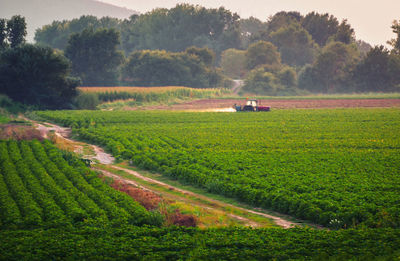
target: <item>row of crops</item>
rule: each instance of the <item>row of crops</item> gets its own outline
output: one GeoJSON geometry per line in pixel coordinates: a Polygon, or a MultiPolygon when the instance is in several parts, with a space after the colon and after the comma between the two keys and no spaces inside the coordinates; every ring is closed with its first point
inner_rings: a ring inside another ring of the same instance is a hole
{"type": "Polygon", "coordinates": [[[209,229],[204,231],[194,228],[173,227],[167,228],[156,228],[129,226],[119,228],[107,229],[95,227],[88,227],[77,229],[42,229],[19,231],[0,231],[0,260],[148,260],[397,260],[400,256],[400,231],[393,229],[382,229],[323,231],[308,229],[265,229],[231,228],[209,229]]]}
{"type": "Polygon", "coordinates": [[[162,221],[161,216],[150,212],[126,195],[114,190],[99,179],[97,174],[88,169],[80,160],[66,161],[61,152],[48,141],[41,143],[37,141],[19,141],[9,140],[0,142],[0,229],[22,229],[68,227],[83,225],[121,226],[130,224],[137,225],[149,224],[160,225],[162,221]]]}
{"type": "Polygon", "coordinates": [[[258,207],[275,210],[333,228],[366,227],[400,227],[400,165],[400,111],[396,109],[337,109],[333,110],[289,110],[247,114],[233,113],[124,112],[91,112],[87,111],[37,112],[40,117],[71,127],[80,138],[104,146],[118,158],[130,160],[137,166],[164,174],[174,179],[203,188],[211,192],[235,198],[258,207]]]}

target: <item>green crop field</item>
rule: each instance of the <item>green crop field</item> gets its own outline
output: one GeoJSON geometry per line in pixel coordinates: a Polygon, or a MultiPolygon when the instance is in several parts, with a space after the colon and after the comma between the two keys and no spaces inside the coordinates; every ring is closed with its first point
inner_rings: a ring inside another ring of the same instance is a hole
{"type": "Polygon", "coordinates": [[[5,229],[21,229],[67,227],[79,225],[96,225],[109,226],[132,224],[136,225],[151,224],[156,220],[152,213],[146,211],[143,207],[126,195],[114,190],[105,184],[98,178],[97,174],[86,168],[82,162],[76,160],[71,163],[65,160],[61,153],[48,141],[43,144],[37,141],[28,142],[24,141],[19,142],[10,140],[11,141],[0,141],[0,168],[1,172],[0,179],[0,228],[5,229]]]}
{"type": "Polygon", "coordinates": [[[78,159],[58,150],[49,141],[0,141],[0,260],[72,260],[79,259],[128,260],[313,260],[372,260],[376,259],[393,260],[400,258],[399,199],[399,141],[400,109],[343,109],[339,110],[285,110],[268,113],[208,113],[61,111],[36,112],[37,116],[72,127],[78,138],[103,145],[120,159],[126,159],[143,168],[162,173],[168,177],[264,208],[273,209],[329,226],[335,230],[320,230],[308,228],[281,229],[277,228],[258,229],[234,227],[201,230],[197,228],[173,227],[160,227],[160,216],[153,212],[149,212],[125,195],[110,188],[78,159]]]}
{"type": "Polygon", "coordinates": [[[100,112],[78,111],[38,112],[37,116],[72,127],[74,131],[82,139],[105,146],[116,157],[129,160],[139,167],[161,173],[171,178],[203,188],[211,192],[240,200],[258,207],[271,209],[333,228],[366,227],[389,227],[398,228],[400,224],[400,109],[335,109],[331,110],[285,110],[268,113],[196,113],[162,112],[100,112]]]}

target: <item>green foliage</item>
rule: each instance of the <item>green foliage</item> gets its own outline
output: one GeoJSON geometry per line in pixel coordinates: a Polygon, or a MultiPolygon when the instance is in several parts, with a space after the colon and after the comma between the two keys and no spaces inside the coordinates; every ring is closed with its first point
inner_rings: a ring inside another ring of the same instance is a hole
{"type": "Polygon", "coordinates": [[[398,90],[399,87],[395,86],[400,84],[400,79],[398,76],[400,73],[400,55],[396,55],[395,53],[390,54],[389,50],[388,50],[382,46],[377,46],[371,49],[357,66],[354,73],[354,77],[357,84],[357,90],[363,92],[377,91],[382,92],[389,92],[398,90]]]}
{"type": "Polygon", "coordinates": [[[79,92],[79,93],[75,99],[74,100],[74,104],[77,109],[83,109],[94,110],[100,103],[99,96],[97,93],[79,92]]]}
{"type": "Polygon", "coordinates": [[[69,105],[76,92],[75,89],[79,82],[79,79],[69,77],[69,62],[65,57],[48,47],[44,47],[27,44],[4,51],[0,57],[0,93],[5,94],[14,100],[29,105],[34,105],[40,108],[64,108],[69,105]]]}
{"type": "Polygon", "coordinates": [[[69,76],[69,70],[70,66],[69,62],[65,57],[48,47],[26,44],[4,51],[0,57],[0,93],[5,94],[14,100],[29,105],[34,105],[40,108],[63,108],[68,107],[72,99],[76,93],[75,89],[79,83],[78,79],[69,76]]]}
{"type": "Polygon", "coordinates": [[[133,51],[147,49],[163,49],[168,51],[179,52],[183,51],[191,46],[203,47],[207,47],[219,53],[228,48],[238,48],[240,45],[239,16],[234,14],[222,7],[217,9],[208,9],[203,7],[186,4],[180,4],[170,9],[156,9],[141,15],[134,15],[123,21],[107,17],[99,19],[92,16],[83,16],[78,19],[74,19],[70,21],[56,21],[37,30],[35,35],[35,39],[38,43],[47,44],[55,48],[61,49],[65,49],[69,36],[74,33],[81,33],[85,28],[92,27],[95,29],[102,28],[114,28],[121,33],[122,45],[125,54],[129,54],[133,51]]]}
{"type": "Polygon", "coordinates": [[[195,6],[187,4],[180,4],[170,9],[156,9],[143,15],[132,17],[130,22],[126,22],[122,31],[123,45],[126,53],[136,50],[147,49],[163,49],[169,51],[177,52],[182,51],[191,46],[195,46],[202,47],[206,46],[218,53],[229,48],[239,47],[240,43],[240,35],[238,29],[239,16],[230,12],[222,7],[218,9],[209,9],[199,6],[195,6]],[[127,35],[128,30],[134,35],[127,35]]]}
{"type": "Polygon", "coordinates": [[[280,110],[269,113],[184,113],[162,112],[91,112],[87,111],[49,112],[36,112],[39,116],[69,126],[74,126],[74,130],[83,139],[104,146],[117,157],[130,160],[137,166],[204,189],[210,192],[234,198],[252,205],[278,211],[334,228],[343,227],[387,227],[400,228],[400,220],[397,194],[399,189],[399,145],[400,111],[396,109],[338,109],[334,110],[280,110]],[[90,127],[90,121],[101,123],[90,127]]]}
{"type": "Polygon", "coordinates": [[[257,66],[264,65],[266,64],[275,66],[276,65],[280,65],[281,63],[281,58],[276,46],[275,47],[272,43],[263,41],[259,41],[250,45],[246,52],[246,65],[247,69],[251,70],[257,67],[257,66]]]}
{"type": "Polygon", "coordinates": [[[327,13],[321,14],[314,12],[309,12],[304,18],[301,22],[303,27],[311,34],[314,41],[322,47],[326,45],[329,39],[333,37],[337,33],[338,29],[339,23],[336,17],[327,13]]]}
{"type": "Polygon", "coordinates": [[[25,18],[19,15],[15,15],[8,20],[6,19],[0,19],[0,52],[4,50],[8,47],[14,48],[24,43],[25,43],[25,37],[27,33],[26,30],[26,25],[25,18]]]}
{"type": "Polygon", "coordinates": [[[280,11],[273,16],[269,18],[267,24],[269,33],[271,33],[277,31],[282,28],[287,27],[288,27],[293,24],[299,23],[302,19],[302,15],[298,12],[293,12],[280,11]]]}
{"type": "Polygon", "coordinates": [[[262,229],[240,228],[224,228],[205,230],[178,227],[168,228],[156,228],[126,226],[116,229],[86,227],[79,229],[58,229],[23,231],[0,231],[0,249],[3,259],[12,260],[29,260],[68,259],[86,259],[91,260],[101,258],[107,260],[115,259],[128,260],[289,260],[371,260],[375,259],[394,260],[399,257],[400,234],[398,230],[388,229],[377,229],[334,231],[321,231],[309,229],[262,229]]]}
{"type": "Polygon", "coordinates": [[[11,100],[8,96],[1,94],[0,95],[0,110],[4,110],[7,113],[13,114],[17,114],[23,112],[25,112],[28,108],[22,104],[18,102],[11,100]]]}
{"type": "Polygon", "coordinates": [[[89,169],[78,159],[69,157],[67,161],[55,147],[47,141],[42,144],[37,141],[0,141],[0,190],[1,229],[30,228],[68,227],[84,225],[111,226],[120,226],[125,224],[144,225],[142,224],[160,225],[162,220],[157,219],[155,214],[148,212],[130,197],[115,190],[102,182],[94,172],[89,169]]]}
{"type": "Polygon", "coordinates": [[[119,73],[119,66],[123,63],[124,59],[122,52],[118,51],[117,47],[120,43],[119,34],[120,33],[113,29],[99,29],[95,31],[91,28],[83,30],[81,33],[72,34],[68,42],[65,52],[66,57],[70,59],[72,63],[72,70],[75,75],[80,77],[84,86],[112,86],[117,84],[119,73]]]}
{"type": "Polygon", "coordinates": [[[27,33],[26,29],[26,25],[25,18],[21,16],[17,15],[12,17],[11,18],[11,19],[7,21],[8,40],[9,40],[11,49],[12,48],[14,48],[24,43],[25,43],[25,37],[27,33]]]}
{"type": "Polygon", "coordinates": [[[196,56],[208,67],[213,66],[213,65],[215,61],[215,54],[211,49],[204,47],[206,48],[200,48],[192,46],[188,48],[184,51],[188,54],[196,56]]]}
{"type": "Polygon", "coordinates": [[[273,96],[281,95],[295,95],[297,92],[297,76],[296,71],[292,68],[288,66],[277,66],[265,65],[257,68],[251,71],[246,75],[244,87],[243,85],[242,90],[244,92],[248,92],[253,94],[273,96]]]}
{"type": "Polygon", "coordinates": [[[271,40],[274,45],[278,47],[280,53],[282,58],[282,62],[291,66],[302,66],[313,62],[318,48],[312,39],[309,33],[298,24],[292,24],[287,27],[283,27],[276,31],[270,34],[271,40]]]}
{"type": "MultiPolygon", "coordinates": [[[[132,86],[186,86],[198,88],[205,88],[221,86],[222,82],[222,76],[213,68],[208,66],[204,63],[204,59],[209,63],[209,59],[203,55],[201,57],[188,52],[174,53],[163,51],[158,51],[144,50],[134,52],[131,54],[123,68],[123,81],[132,86]]],[[[191,52],[195,50],[200,51],[205,51],[206,54],[212,54],[205,49],[190,49],[187,51],[191,52]]]]}
{"type": "Polygon", "coordinates": [[[92,28],[95,30],[102,28],[118,28],[121,22],[121,21],[115,18],[103,17],[99,19],[94,16],[90,16],[86,15],[76,19],[59,21],[54,21],[50,24],[36,30],[35,36],[35,40],[38,44],[47,45],[57,49],[64,50],[68,43],[70,36],[75,33],[80,33],[88,28],[92,28]]]}
{"type": "Polygon", "coordinates": [[[7,20],[2,18],[0,20],[0,52],[4,50],[7,46],[8,48],[7,37],[8,33],[7,32],[7,20]]]}
{"type": "Polygon", "coordinates": [[[354,91],[354,86],[352,86],[352,73],[359,61],[360,55],[355,45],[349,45],[339,42],[332,42],[324,47],[316,59],[312,66],[308,66],[303,69],[299,76],[299,81],[298,88],[320,93],[327,93],[350,92],[354,91]]]}
{"type": "Polygon", "coordinates": [[[239,20],[240,25],[240,29],[242,41],[242,48],[243,48],[247,49],[253,37],[263,31],[266,31],[268,27],[266,22],[263,22],[256,18],[251,16],[251,17],[243,19],[243,18],[239,20]]]}
{"type": "Polygon", "coordinates": [[[276,95],[279,88],[279,79],[271,72],[267,71],[263,68],[258,68],[249,72],[245,80],[245,84],[242,88],[243,91],[252,93],[272,96],[276,95]]]}
{"type": "Polygon", "coordinates": [[[221,53],[221,60],[220,65],[222,69],[223,73],[229,77],[236,79],[239,79],[243,77],[247,71],[246,66],[246,52],[242,50],[232,49],[228,49],[221,53]]]}
{"type": "Polygon", "coordinates": [[[388,42],[393,48],[393,52],[399,55],[400,55],[400,21],[398,21],[394,20],[392,25],[391,27],[393,31],[396,35],[396,38],[389,41],[388,42]]]}

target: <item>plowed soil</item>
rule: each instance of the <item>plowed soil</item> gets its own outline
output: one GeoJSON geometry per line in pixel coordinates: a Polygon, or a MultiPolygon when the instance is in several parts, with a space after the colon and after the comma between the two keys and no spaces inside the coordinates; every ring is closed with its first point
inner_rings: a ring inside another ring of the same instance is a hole
{"type": "MultiPolygon", "coordinates": [[[[297,99],[291,99],[287,100],[260,100],[262,105],[267,106],[271,106],[272,109],[293,109],[297,108],[302,109],[327,108],[369,108],[367,107],[376,108],[400,107],[400,99],[297,99]]],[[[182,110],[205,111],[228,108],[232,108],[234,104],[244,104],[246,100],[240,99],[206,99],[202,100],[197,100],[169,106],[149,106],[144,109],[157,110],[182,110]]]]}

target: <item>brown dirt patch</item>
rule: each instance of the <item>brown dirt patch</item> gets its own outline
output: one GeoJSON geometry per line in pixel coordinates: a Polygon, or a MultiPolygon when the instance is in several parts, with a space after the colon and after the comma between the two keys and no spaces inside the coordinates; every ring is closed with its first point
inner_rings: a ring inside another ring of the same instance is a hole
{"type": "MultiPolygon", "coordinates": [[[[269,106],[273,109],[293,109],[297,108],[306,109],[329,108],[381,108],[400,107],[400,99],[297,99],[292,99],[290,100],[260,100],[262,105],[269,106]]],[[[151,106],[145,107],[145,109],[152,110],[178,110],[201,111],[206,111],[215,109],[232,108],[234,104],[244,104],[246,100],[240,99],[206,99],[202,100],[197,100],[169,106],[151,106]]],[[[130,108],[134,110],[139,108],[130,108]]]]}
{"type": "Polygon", "coordinates": [[[31,126],[26,126],[16,125],[7,124],[3,125],[0,125],[0,139],[7,139],[26,140],[30,140],[34,139],[43,140],[43,138],[40,132],[33,127],[31,126]]]}

